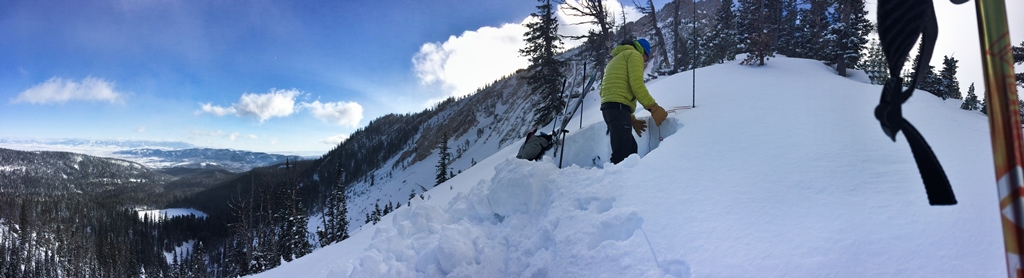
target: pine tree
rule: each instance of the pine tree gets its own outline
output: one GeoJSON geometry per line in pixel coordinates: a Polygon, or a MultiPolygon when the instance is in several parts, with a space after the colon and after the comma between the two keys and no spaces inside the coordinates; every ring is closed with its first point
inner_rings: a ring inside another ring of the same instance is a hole
{"type": "Polygon", "coordinates": [[[448,170],[451,158],[447,141],[448,136],[446,132],[442,141],[438,144],[437,148],[439,156],[438,164],[436,166],[436,181],[435,186],[445,182],[449,179],[448,174],[448,170]]]}
{"type": "Polygon", "coordinates": [[[958,60],[952,57],[944,56],[943,67],[939,74],[940,82],[939,93],[943,95],[943,99],[950,98],[957,99],[961,99],[962,97],[960,90],[959,83],[956,78],[958,60]]]}
{"type": "Polygon", "coordinates": [[[866,18],[867,12],[865,5],[864,0],[837,0],[830,15],[831,19],[834,23],[828,29],[826,39],[828,47],[827,53],[829,54],[828,61],[832,61],[836,66],[839,75],[846,76],[846,67],[852,67],[858,64],[861,58],[861,54],[867,41],[867,35],[872,31],[873,27],[872,23],[866,18]]]}
{"type": "Polygon", "coordinates": [[[537,20],[524,24],[529,29],[524,35],[527,45],[519,51],[520,55],[528,57],[531,63],[529,68],[530,73],[527,79],[532,91],[542,97],[537,99],[534,121],[534,126],[542,126],[548,124],[554,117],[557,112],[564,110],[565,102],[561,95],[561,87],[564,76],[562,69],[565,65],[564,61],[557,59],[556,55],[562,48],[561,38],[558,34],[558,21],[555,8],[550,0],[537,0],[544,4],[537,6],[538,11],[530,14],[537,20]]]}
{"type": "Polygon", "coordinates": [[[987,99],[982,99],[980,106],[980,107],[979,111],[982,113],[987,115],[987,99]]]}
{"type": "Polygon", "coordinates": [[[829,56],[827,52],[828,46],[822,35],[827,33],[829,26],[828,12],[830,8],[831,4],[829,0],[808,0],[809,4],[809,8],[801,11],[800,15],[801,23],[804,27],[803,33],[807,35],[800,37],[802,41],[799,48],[802,49],[804,54],[796,57],[813,59],[823,61],[828,60],[829,56]]]}
{"type": "Polygon", "coordinates": [[[715,24],[711,36],[711,48],[709,51],[710,59],[717,63],[721,63],[734,60],[737,52],[737,43],[738,32],[736,28],[736,17],[735,13],[732,9],[733,4],[733,0],[722,0],[721,4],[716,11],[715,16],[715,24]]]}
{"type": "Polygon", "coordinates": [[[888,81],[889,77],[888,68],[886,61],[878,40],[872,39],[865,58],[861,60],[861,64],[857,67],[864,71],[869,77],[872,83],[875,84],[881,85],[888,81]]]}
{"type": "Polygon", "coordinates": [[[934,71],[934,66],[931,66],[929,61],[922,61],[929,64],[924,68],[925,72],[919,74],[916,71],[918,64],[922,62],[920,60],[922,53],[922,48],[919,44],[918,48],[918,52],[915,57],[910,68],[905,71],[903,75],[904,83],[904,87],[910,87],[916,76],[918,78],[915,86],[916,90],[923,90],[945,99],[944,95],[940,93],[941,80],[934,71]]]}
{"type": "Polygon", "coordinates": [[[328,199],[324,210],[322,227],[317,231],[321,246],[326,246],[330,244],[344,240],[348,238],[347,198],[344,192],[344,181],[343,176],[344,172],[339,161],[336,167],[337,184],[329,193],[328,199]]]}
{"type": "Polygon", "coordinates": [[[781,13],[777,27],[777,38],[775,42],[775,48],[778,53],[790,57],[798,57],[804,50],[800,48],[800,43],[803,39],[802,25],[798,23],[799,21],[799,6],[802,0],[780,0],[781,13]]]}
{"type": "Polygon", "coordinates": [[[979,110],[979,103],[977,95],[975,93],[975,88],[973,82],[969,87],[967,95],[962,105],[961,104],[961,109],[968,110],[979,110]]]}
{"type": "Polygon", "coordinates": [[[774,57],[778,20],[781,15],[778,0],[740,0],[740,12],[738,12],[739,24],[741,32],[746,35],[746,39],[744,43],[748,56],[741,64],[755,65],[762,66],[769,57],[774,57]]]}
{"type": "Polygon", "coordinates": [[[204,246],[201,241],[197,241],[196,246],[190,256],[189,263],[189,269],[188,273],[189,277],[208,277],[209,275],[206,262],[206,251],[204,246]]]}
{"type": "Polygon", "coordinates": [[[379,205],[379,203],[375,203],[375,208],[371,215],[372,219],[372,223],[375,225],[379,222],[382,216],[382,211],[379,205]]]}

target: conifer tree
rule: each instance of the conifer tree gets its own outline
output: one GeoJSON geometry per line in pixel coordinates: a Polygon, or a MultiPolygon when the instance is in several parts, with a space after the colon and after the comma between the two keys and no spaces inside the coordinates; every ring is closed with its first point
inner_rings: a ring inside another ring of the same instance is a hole
{"type": "Polygon", "coordinates": [[[979,109],[980,112],[987,115],[987,99],[982,99],[979,109]]]}
{"type": "Polygon", "coordinates": [[[979,110],[979,103],[977,95],[975,93],[975,88],[973,82],[969,87],[966,97],[962,105],[961,104],[961,109],[968,110],[979,110]]]}
{"type": "Polygon", "coordinates": [[[862,59],[858,68],[864,71],[869,77],[872,83],[880,85],[885,84],[889,78],[888,67],[886,63],[884,55],[882,51],[878,40],[872,39],[869,45],[865,59],[862,59]]]}
{"type": "Polygon", "coordinates": [[[438,144],[437,148],[439,156],[438,164],[436,166],[436,180],[435,186],[445,182],[449,179],[448,172],[451,156],[447,142],[448,136],[446,132],[442,141],[438,144]]]}
{"type": "Polygon", "coordinates": [[[906,70],[903,75],[905,87],[910,87],[912,82],[914,81],[915,76],[917,76],[917,83],[915,88],[918,90],[923,90],[931,93],[944,99],[947,99],[944,95],[940,93],[941,79],[934,73],[934,66],[931,66],[929,61],[922,61],[925,63],[929,63],[925,69],[925,72],[921,73],[916,72],[919,63],[921,63],[920,59],[922,54],[922,48],[919,44],[917,53],[910,68],[906,70]]]}
{"type": "Polygon", "coordinates": [[[867,35],[872,31],[873,27],[872,23],[866,18],[867,12],[865,5],[864,0],[837,0],[830,14],[831,21],[836,22],[828,28],[826,39],[828,47],[827,53],[829,54],[828,60],[835,64],[839,75],[846,76],[846,67],[852,67],[858,64],[861,58],[861,54],[867,39],[867,35]]]}
{"type": "Polygon", "coordinates": [[[556,113],[563,110],[565,106],[565,102],[561,95],[561,88],[564,77],[562,69],[565,65],[564,61],[557,59],[556,55],[562,48],[561,38],[558,34],[558,21],[555,8],[551,0],[539,0],[542,4],[537,6],[538,11],[530,14],[537,20],[524,24],[529,29],[524,35],[527,45],[519,51],[522,56],[528,57],[531,63],[529,68],[530,73],[527,79],[532,91],[540,96],[537,100],[534,121],[534,126],[542,126],[550,123],[556,113]]]}
{"type": "Polygon", "coordinates": [[[717,63],[734,60],[737,53],[738,36],[738,32],[736,28],[736,15],[732,8],[733,4],[733,0],[722,0],[721,4],[716,11],[715,16],[715,24],[711,36],[711,43],[710,58],[717,63]]]}
{"type": "Polygon", "coordinates": [[[340,161],[336,167],[336,171],[337,183],[329,193],[328,199],[324,211],[322,226],[318,232],[318,236],[320,240],[320,245],[324,246],[347,239],[348,237],[347,200],[344,191],[344,171],[341,167],[340,161]]]}
{"type": "Polygon", "coordinates": [[[799,48],[804,50],[803,55],[795,57],[819,60],[828,60],[827,45],[826,41],[821,34],[826,34],[829,27],[828,11],[831,5],[830,0],[808,0],[809,4],[809,8],[800,12],[801,23],[804,27],[803,32],[807,36],[801,36],[802,41],[799,48]]]}
{"type": "Polygon", "coordinates": [[[778,20],[781,15],[779,12],[779,4],[777,0],[741,0],[738,15],[741,33],[746,34],[746,39],[744,42],[748,56],[741,64],[755,65],[762,66],[769,57],[774,57],[775,49],[775,44],[778,20]]]}
{"type": "Polygon", "coordinates": [[[940,82],[939,93],[943,95],[943,99],[950,98],[957,99],[961,99],[962,97],[960,90],[959,83],[956,78],[958,60],[952,57],[944,56],[943,67],[939,74],[940,82]]]}
{"type": "Polygon", "coordinates": [[[802,31],[803,26],[799,22],[799,6],[803,0],[779,0],[780,8],[782,12],[779,16],[779,21],[777,27],[777,38],[775,41],[775,48],[778,53],[790,57],[799,57],[803,51],[800,44],[805,34],[802,31]]]}

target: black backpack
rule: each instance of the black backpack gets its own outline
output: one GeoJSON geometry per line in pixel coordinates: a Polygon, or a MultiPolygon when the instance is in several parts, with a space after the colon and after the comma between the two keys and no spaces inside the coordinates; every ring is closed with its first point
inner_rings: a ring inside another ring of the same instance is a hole
{"type": "Polygon", "coordinates": [[[542,132],[538,135],[535,135],[537,129],[533,129],[527,136],[516,157],[520,159],[524,159],[534,161],[541,159],[546,151],[553,147],[553,136],[542,132]]]}

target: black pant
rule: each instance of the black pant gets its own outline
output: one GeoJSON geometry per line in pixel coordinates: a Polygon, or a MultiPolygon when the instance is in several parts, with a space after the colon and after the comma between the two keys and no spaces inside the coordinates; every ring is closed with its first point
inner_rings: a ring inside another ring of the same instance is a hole
{"type": "Polygon", "coordinates": [[[601,104],[601,110],[610,135],[612,153],[610,161],[616,165],[630,155],[638,152],[637,144],[632,134],[633,130],[632,125],[630,108],[625,104],[610,102],[601,104]]]}

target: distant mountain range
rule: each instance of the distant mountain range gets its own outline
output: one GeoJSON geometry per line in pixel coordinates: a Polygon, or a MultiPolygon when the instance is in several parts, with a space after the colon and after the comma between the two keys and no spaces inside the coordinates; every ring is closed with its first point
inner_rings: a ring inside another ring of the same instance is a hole
{"type": "Polygon", "coordinates": [[[256,167],[260,167],[283,163],[287,160],[298,160],[304,158],[297,155],[272,154],[240,150],[200,148],[188,143],[173,141],[119,140],[59,139],[20,139],[0,138],[0,148],[27,151],[51,151],[77,153],[93,156],[114,158],[126,160],[142,164],[147,167],[156,169],[177,168],[204,169],[221,169],[233,172],[244,172],[256,167]]]}
{"type": "Polygon", "coordinates": [[[0,138],[0,146],[17,149],[44,150],[71,151],[94,155],[92,151],[82,151],[89,150],[131,149],[136,148],[155,148],[180,149],[195,148],[196,146],[188,143],[176,141],[127,140],[101,140],[79,139],[22,139],[0,138]],[[35,149],[37,148],[46,148],[44,149],[35,149]]]}
{"type": "Polygon", "coordinates": [[[283,163],[287,160],[299,160],[303,157],[292,155],[269,154],[265,153],[224,149],[198,148],[171,150],[146,148],[115,151],[114,156],[121,158],[138,162],[153,168],[169,168],[174,167],[200,169],[223,169],[234,172],[244,172],[256,167],[260,167],[283,163]]]}

